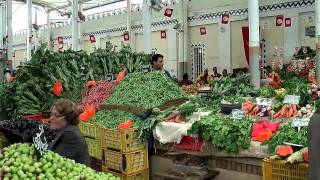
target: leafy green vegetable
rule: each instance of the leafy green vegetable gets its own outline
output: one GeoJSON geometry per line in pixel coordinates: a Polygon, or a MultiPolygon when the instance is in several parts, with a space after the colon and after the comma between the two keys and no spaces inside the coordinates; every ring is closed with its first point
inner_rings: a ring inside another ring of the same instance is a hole
{"type": "Polygon", "coordinates": [[[308,92],[311,88],[311,86],[306,79],[295,79],[294,80],[286,81],[281,84],[281,88],[282,86],[285,90],[286,88],[285,94],[288,95],[295,95],[300,96],[300,104],[301,106],[305,106],[307,104],[311,104],[312,100],[311,97],[308,92]]]}
{"type": "Polygon", "coordinates": [[[98,80],[105,79],[107,75],[111,74],[115,76],[124,68],[129,65],[128,72],[138,71],[143,65],[148,64],[151,56],[146,54],[133,52],[128,46],[123,46],[119,51],[113,51],[111,43],[107,43],[106,49],[98,49],[89,55],[83,51],[74,51],[70,50],[55,52],[50,51],[44,46],[40,47],[37,51],[33,52],[31,60],[24,66],[19,67],[15,75],[16,79],[14,82],[0,86],[0,95],[3,99],[0,103],[0,119],[10,119],[16,116],[28,114],[46,113],[50,111],[54,103],[60,98],[66,98],[78,103],[81,101],[82,90],[84,82],[88,80],[98,80]],[[63,85],[63,92],[58,98],[51,93],[54,84],[59,79],[63,85]]]}
{"type": "Polygon", "coordinates": [[[218,94],[218,95],[231,96],[239,96],[246,97],[250,96],[255,92],[253,88],[254,87],[250,85],[250,79],[249,75],[240,75],[235,78],[230,77],[222,78],[217,78],[213,80],[210,84],[210,85],[212,89],[214,97],[215,96],[218,94]]]}
{"type": "Polygon", "coordinates": [[[307,127],[303,127],[299,132],[297,129],[297,128],[292,127],[291,123],[286,123],[288,124],[282,124],[279,129],[278,132],[269,139],[270,140],[263,143],[264,145],[268,145],[268,148],[270,152],[275,152],[277,146],[280,145],[281,145],[286,142],[288,143],[297,144],[301,145],[306,146],[307,142],[307,127]]]}
{"type": "Polygon", "coordinates": [[[179,88],[175,83],[158,72],[151,72],[149,73],[132,73],[127,75],[122,81],[115,89],[114,93],[113,93],[105,104],[110,103],[108,104],[130,105],[144,108],[146,109],[158,107],[167,101],[183,97],[187,97],[186,93],[179,88]]]}
{"type": "Polygon", "coordinates": [[[277,94],[274,88],[270,87],[264,87],[258,90],[258,96],[261,97],[268,98],[272,98],[276,96],[277,94]]]}
{"type": "Polygon", "coordinates": [[[232,120],[229,116],[217,115],[210,115],[212,116],[205,117],[201,120],[194,123],[191,129],[188,133],[191,134],[198,134],[202,136],[206,140],[210,140],[217,149],[221,150],[225,150],[231,153],[238,153],[242,149],[246,149],[250,147],[251,138],[250,134],[252,125],[255,121],[250,117],[245,117],[240,120],[232,120]]]}

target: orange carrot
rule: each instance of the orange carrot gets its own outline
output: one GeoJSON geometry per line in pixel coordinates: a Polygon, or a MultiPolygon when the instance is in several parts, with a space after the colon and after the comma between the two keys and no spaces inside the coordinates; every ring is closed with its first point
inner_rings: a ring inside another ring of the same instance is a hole
{"type": "Polygon", "coordinates": [[[282,118],[286,113],[286,106],[284,105],[278,113],[279,113],[278,118],[282,118]]]}
{"type": "Polygon", "coordinates": [[[293,107],[293,105],[292,105],[290,106],[289,107],[289,111],[288,109],[287,117],[292,117],[294,112],[293,107]]]}
{"type": "Polygon", "coordinates": [[[293,117],[295,117],[296,116],[298,111],[297,110],[297,105],[293,105],[293,117]]]}

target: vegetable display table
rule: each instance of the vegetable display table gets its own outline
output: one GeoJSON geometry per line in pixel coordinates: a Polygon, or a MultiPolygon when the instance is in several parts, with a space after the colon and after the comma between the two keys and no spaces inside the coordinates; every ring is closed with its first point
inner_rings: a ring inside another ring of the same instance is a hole
{"type": "Polygon", "coordinates": [[[204,156],[225,157],[246,158],[260,158],[262,159],[270,156],[271,155],[268,151],[267,147],[263,146],[262,147],[260,142],[252,141],[251,140],[251,145],[248,149],[239,151],[239,154],[231,154],[224,151],[220,151],[213,146],[211,142],[206,142],[201,151],[188,151],[176,149],[174,145],[161,145],[161,144],[157,142],[156,145],[156,150],[172,151],[197,156],[204,156]]]}

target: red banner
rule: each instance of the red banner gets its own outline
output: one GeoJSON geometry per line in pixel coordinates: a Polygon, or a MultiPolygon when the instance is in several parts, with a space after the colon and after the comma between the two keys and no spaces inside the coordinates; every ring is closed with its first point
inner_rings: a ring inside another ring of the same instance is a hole
{"type": "Polygon", "coordinates": [[[129,33],[127,32],[125,32],[123,36],[124,37],[124,41],[129,41],[130,37],[129,38],[129,33]]]}
{"type": "Polygon", "coordinates": [[[291,18],[285,18],[285,27],[291,27],[292,23],[291,18]]]}
{"type": "Polygon", "coordinates": [[[283,16],[277,16],[276,19],[276,26],[283,26],[283,16]]]}
{"type": "Polygon", "coordinates": [[[167,8],[166,9],[164,13],[164,16],[171,17],[173,13],[173,9],[167,8]]]}
{"type": "Polygon", "coordinates": [[[167,35],[165,30],[162,30],[161,33],[161,39],[166,39],[167,35]]]}
{"type": "Polygon", "coordinates": [[[246,59],[248,66],[250,61],[249,58],[249,28],[247,25],[246,27],[242,27],[243,44],[246,59]]]}

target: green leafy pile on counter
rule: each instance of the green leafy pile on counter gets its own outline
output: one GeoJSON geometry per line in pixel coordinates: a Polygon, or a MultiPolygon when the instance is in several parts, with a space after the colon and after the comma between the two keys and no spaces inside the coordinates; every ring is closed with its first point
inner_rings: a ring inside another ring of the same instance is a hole
{"type": "Polygon", "coordinates": [[[277,96],[277,94],[274,88],[267,86],[269,87],[262,87],[262,88],[258,90],[258,95],[259,97],[268,98],[273,98],[277,96]]]}
{"type": "Polygon", "coordinates": [[[14,99],[15,95],[15,92],[16,84],[12,83],[7,83],[5,84],[1,84],[0,87],[0,94],[1,98],[0,105],[0,120],[4,120],[9,119],[13,116],[14,116],[14,111],[16,108],[16,103],[14,99]]]}
{"type": "Polygon", "coordinates": [[[298,129],[294,127],[292,127],[291,123],[286,123],[288,124],[282,124],[276,134],[272,136],[269,140],[263,143],[264,145],[268,145],[268,148],[270,152],[275,152],[277,146],[282,145],[286,142],[286,143],[290,143],[295,144],[306,146],[307,144],[307,127],[304,127],[299,130],[301,131],[298,131],[298,129]]]}
{"type": "Polygon", "coordinates": [[[108,111],[101,111],[97,112],[95,116],[90,119],[90,122],[99,124],[105,127],[105,128],[109,128],[113,129],[118,127],[119,124],[124,122],[128,120],[129,118],[132,122],[133,126],[133,128],[139,128],[140,126],[141,121],[139,117],[134,114],[128,112],[116,110],[112,110],[108,111]]]}
{"type": "Polygon", "coordinates": [[[130,105],[140,107],[147,109],[157,107],[161,105],[167,101],[183,97],[187,97],[187,94],[183,91],[171,80],[165,77],[159,72],[150,72],[148,73],[134,73],[128,74],[116,88],[114,92],[105,104],[130,105]]]}
{"type": "Polygon", "coordinates": [[[0,119],[10,119],[16,116],[30,114],[46,113],[50,111],[54,103],[60,98],[67,98],[77,103],[81,103],[81,97],[84,81],[91,80],[100,80],[105,78],[109,74],[117,75],[123,68],[128,67],[130,73],[140,69],[145,64],[149,63],[150,55],[136,53],[131,50],[128,46],[124,46],[120,51],[112,51],[112,45],[108,43],[106,49],[98,49],[89,55],[82,51],[73,51],[71,50],[55,52],[50,51],[44,46],[41,47],[32,54],[32,59],[23,66],[19,67],[15,75],[16,79],[15,81],[0,87],[0,95],[2,99],[0,103],[0,119]],[[58,80],[62,81],[63,88],[63,93],[58,97],[52,94],[53,85],[58,80]]]}
{"type": "Polygon", "coordinates": [[[106,49],[97,49],[90,54],[90,61],[88,61],[89,70],[91,78],[97,80],[105,79],[106,76],[110,74],[115,76],[126,67],[129,73],[137,71],[141,69],[143,65],[148,65],[151,58],[150,54],[139,53],[133,52],[131,48],[127,45],[123,45],[119,51],[114,51],[113,46],[110,42],[106,42],[106,49]]]}
{"type": "Polygon", "coordinates": [[[300,104],[301,106],[305,106],[307,104],[311,104],[312,100],[311,97],[308,92],[311,88],[311,86],[306,79],[294,79],[292,80],[284,81],[281,85],[282,88],[286,89],[285,94],[286,95],[295,95],[300,96],[300,104]]]}
{"type": "Polygon", "coordinates": [[[194,123],[188,133],[191,134],[198,134],[206,140],[211,141],[214,146],[219,150],[225,150],[230,153],[238,153],[242,149],[246,149],[250,147],[251,137],[251,128],[254,122],[254,120],[250,117],[245,117],[240,120],[232,120],[229,116],[217,115],[211,115],[201,119],[201,120],[194,123]]]}
{"type": "Polygon", "coordinates": [[[52,52],[43,47],[42,47],[34,52],[31,60],[26,65],[19,68],[16,73],[16,80],[10,84],[15,87],[13,90],[14,94],[13,98],[15,103],[15,109],[12,109],[12,116],[16,115],[35,114],[49,111],[56,100],[60,98],[68,98],[80,103],[81,98],[81,93],[80,68],[81,63],[89,57],[83,52],[75,52],[70,50],[61,52],[52,52]],[[63,85],[63,94],[57,97],[51,93],[54,84],[59,79],[63,85]]]}
{"type": "Polygon", "coordinates": [[[211,87],[213,92],[213,95],[218,95],[229,96],[231,95],[236,96],[249,97],[254,93],[255,93],[253,86],[250,85],[250,76],[245,74],[244,75],[240,75],[234,78],[230,77],[231,76],[224,78],[215,78],[210,84],[211,87]]]}

